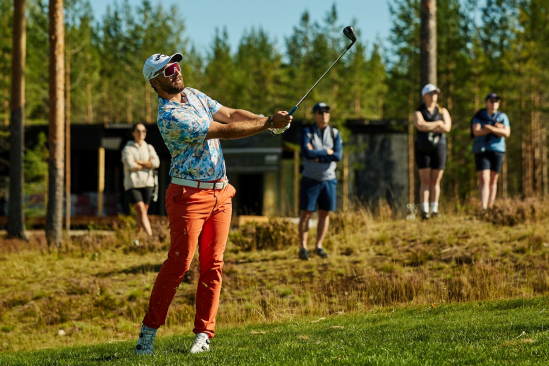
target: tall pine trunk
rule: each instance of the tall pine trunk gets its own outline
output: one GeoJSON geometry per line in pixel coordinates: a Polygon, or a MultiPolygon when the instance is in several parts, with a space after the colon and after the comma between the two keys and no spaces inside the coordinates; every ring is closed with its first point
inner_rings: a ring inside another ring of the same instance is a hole
{"type": "Polygon", "coordinates": [[[71,130],[70,122],[71,116],[71,83],[70,76],[71,60],[70,41],[70,37],[67,37],[65,75],[65,108],[66,106],[65,113],[65,230],[70,231],[71,213],[71,142],[70,144],[71,130]]]}
{"type": "Polygon", "coordinates": [[[436,0],[421,0],[421,24],[420,35],[421,39],[420,52],[420,57],[421,71],[420,75],[421,83],[421,87],[429,83],[436,85],[437,83],[437,37],[436,33],[437,29],[436,16],[436,0]]]}
{"type": "Polygon", "coordinates": [[[26,19],[25,14],[26,4],[26,0],[14,0],[14,19],[13,42],[11,98],[10,161],[10,190],[8,225],[8,237],[25,239],[27,238],[24,227],[24,192],[23,188],[24,178],[23,174],[24,150],[24,127],[25,84],[26,38],[26,19]]]}
{"type": "Polygon", "coordinates": [[[92,91],[91,79],[90,60],[90,55],[86,46],[85,57],[85,69],[86,91],[86,121],[89,125],[93,123],[93,114],[92,91]]]}
{"type": "Polygon", "coordinates": [[[48,201],[47,206],[46,235],[48,246],[54,245],[59,248],[62,242],[64,169],[64,115],[65,111],[64,98],[64,40],[63,17],[63,0],[50,0],[49,7],[49,36],[50,40],[49,89],[49,101],[50,105],[49,122],[49,150],[50,154],[49,169],[48,201]]]}

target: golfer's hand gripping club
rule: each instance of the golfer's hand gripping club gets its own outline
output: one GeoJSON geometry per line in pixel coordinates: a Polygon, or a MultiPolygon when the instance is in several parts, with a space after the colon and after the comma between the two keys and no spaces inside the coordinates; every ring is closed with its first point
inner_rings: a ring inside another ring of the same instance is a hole
{"type": "MultiPolygon", "coordinates": [[[[273,136],[276,135],[281,134],[285,131],[290,127],[290,124],[289,124],[284,127],[280,128],[275,128],[271,129],[271,132],[273,136]]],[[[290,112],[288,112],[288,115],[293,115],[293,113],[297,110],[297,106],[294,106],[290,112]]]]}

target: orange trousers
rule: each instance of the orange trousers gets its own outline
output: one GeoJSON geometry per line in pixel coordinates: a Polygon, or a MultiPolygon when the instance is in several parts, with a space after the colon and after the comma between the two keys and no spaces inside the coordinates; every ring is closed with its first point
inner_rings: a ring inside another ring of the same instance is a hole
{"type": "Polygon", "coordinates": [[[215,333],[215,319],[218,309],[222,278],[223,256],[229,231],[232,211],[232,198],[235,193],[234,187],[229,184],[223,190],[200,189],[171,184],[166,191],[166,208],[169,220],[171,240],[169,253],[158,274],[150,297],[148,311],[142,322],[145,326],[156,329],[165,324],[168,309],[179,286],[189,268],[198,244],[199,252],[200,276],[196,296],[196,310],[194,326],[194,333],[207,333],[211,339],[215,333]]]}

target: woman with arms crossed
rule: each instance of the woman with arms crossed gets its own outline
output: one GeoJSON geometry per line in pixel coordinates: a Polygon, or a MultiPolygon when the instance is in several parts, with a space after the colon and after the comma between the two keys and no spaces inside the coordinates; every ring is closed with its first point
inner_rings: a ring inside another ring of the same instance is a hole
{"type": "Polygon", "coordinates": [[[437,103],[440,90],[435,86],[431,84],[426,84],[422,90],[422,95],[424,102],[414,113],[414,123],[417,130],[417,136],[415,146],[415,154],[421,182],[420,189],[420,198],[422,210],[421,216],[422,220],[428,220],[429,218],[438,216],[438,204],[440,193],[440,184],[445,165],[447,150],[447,144],[445,134],[451,130],[451,119],[447,109],[440,107],[437,103]]]}

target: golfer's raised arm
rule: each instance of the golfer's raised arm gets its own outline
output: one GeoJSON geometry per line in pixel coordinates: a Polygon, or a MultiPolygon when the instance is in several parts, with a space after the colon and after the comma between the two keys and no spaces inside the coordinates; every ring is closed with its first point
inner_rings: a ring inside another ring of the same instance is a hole
{"type": "Polygon", "coordinates": [[[247,111],[238,109],[231,109],[223,106],[218,112],[213,115],[214,121],[211,122],[206,136],[206,140],[213,139],[238,139],[248,137],[270,128],[283,128],[291,123],[292,117],[285,111],[277,111],[272,117],[265,117],[259,116],[247,111]]]}

